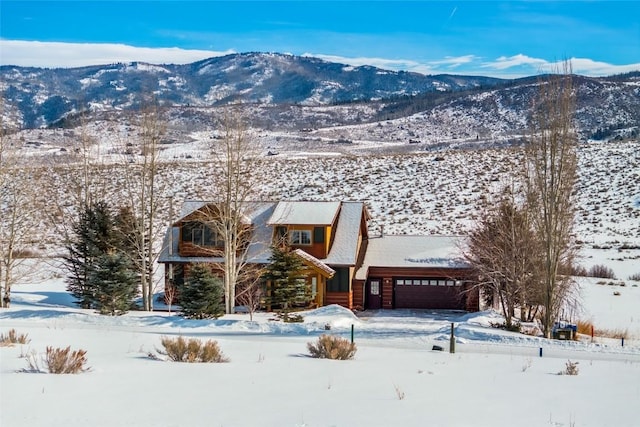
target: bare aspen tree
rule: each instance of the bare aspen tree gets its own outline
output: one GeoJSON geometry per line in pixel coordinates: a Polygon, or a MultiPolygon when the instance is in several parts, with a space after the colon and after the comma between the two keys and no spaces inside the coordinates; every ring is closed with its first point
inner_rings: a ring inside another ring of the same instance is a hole
{"type": "MultiPolygon", "coordinates": [[[[32,249],[31,247],[36,238],[34,231],[39,230],[36,208],[35,187],[34,183],[37,177],[37,171],[29,168],[18,156],[19,142],[12,137],[11,130],[6,128],[2,121],[0,130],[0,307],[6,308],[10,306],[12,285],[30,271],[26,262],[26,257],[32,249]]],[[[0,114],[1,122],[4,115],[0,114]]]]}
{"type": "Polygon", "coordinates": [[[156,242],[161,241],[162,226],[159,216],[160,198],[164,197],[159,186],[159,145],[166,132],[166,124],[162,117],[162,113],[158,105],[153,105],[142,110],[137,119],[139,150],[139,155],[124,160],[122,171],[124,181],[123,194],[125,201],[125,209],[124,216],[129,217],[127,246],[132,252],[130,256],[140,281],[140,288],[142,295],[143,309],[147,311],[153,311],[153,294],[155,287],[154,278],[157,258],[160,252],[156,242]]]}
{"type": "Polygon", "coordinates": [[[213,157],[210,167],[211,183],[211,200],[214,208],[209,210],[204,219],[209,228],[215,232],[224,243],[220,254],[213,254],[225,259],[219,267],[223,274],[225,293],[225,313],[232,313],[235,305],[237,286],[248,280],[255,274],[246,257],[247,251],[252,242],[254,232],[251,222],[251,215],[257,207],[258,193],[257,174],[259,170],[257,166],[258,154],[256,148],[248,134],[242,118],[237,112],[228,111],[222,121],[221,135],[212,143],[212,153],[213,157]]]}
{"type": "Polygon", "coordinates": [[[238,280],[239,284],[236,291],[236,301],[241,305],[245,307],[249,315],[251,321],[253,321],[253,314],[261,307],[263,298],[265,296],[265,292],[262,277],[264,268],[256,265],[252,268],[246,268],[242,270],[242,278],[238,280]]]}
{"type": "Polygon", "coordinates": [[[527,188],[527,201],[533,227],[540,245],[541,256],[540,283],[543,333],[550,338],[553,325],[563,305],[576,287],[570,276],[562,274],[562,268],[571,264],[575,255],[575,249],[572,243],[575,207],[574,191],[577,173],[577,161],[576,148],[577,138],[574,126],[575,94],[572,82],[570,62],[565,61],[561,73],[552,74],[540,82],[538,97],[533,108],[531,123],[531,135],[525,145],[525,180],[527,188]]]}

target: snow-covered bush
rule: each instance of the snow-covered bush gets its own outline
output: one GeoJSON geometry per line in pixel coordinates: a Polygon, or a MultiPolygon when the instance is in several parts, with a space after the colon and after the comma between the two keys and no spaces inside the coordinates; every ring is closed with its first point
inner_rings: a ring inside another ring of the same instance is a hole
{"type": "Polygon", "coordinates": [[[559,372],[558,371],[558,375],[569,375],[573,376],[578,375],[579,371],[578,366],[579,362],[573,362],[569,359],[566,364],[565,369],[559,372]]]}

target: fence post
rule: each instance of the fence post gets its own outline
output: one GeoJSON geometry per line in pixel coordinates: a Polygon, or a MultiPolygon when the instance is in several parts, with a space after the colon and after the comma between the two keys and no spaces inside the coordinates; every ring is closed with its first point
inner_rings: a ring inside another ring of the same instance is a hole
{"type": "Polygon", "coordinates": [[[450,353],[455,353],[455,344],[454,327],[454,323],[451,323],[450,342],[450,353]]]}
{"type": "Polygon", "coordinates": [[[354,324],[352,324],[351,327],[351,342],[353,345],[354,341],[354,324]]]}
{"type": "Polygon", "coordinates": [[[541,346],[539,349],[539,357],[542,357],[543,355],[543,349],[541,346]]]}

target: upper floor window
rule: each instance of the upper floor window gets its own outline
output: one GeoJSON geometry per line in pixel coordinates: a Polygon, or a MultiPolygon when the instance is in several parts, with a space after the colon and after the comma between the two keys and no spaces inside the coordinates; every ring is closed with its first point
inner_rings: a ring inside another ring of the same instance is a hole
{"type": "Polygon", "coordinates": [[[209,227],[202,223],[194,222],[186,222],[182,228],[182,241],[185,242],[191,243],[198,246],[219,247],[224,246],[224,240],[209,227]]]}
{"type": "Polygon", "coordinates": [[[311,245],[312,242],[311,237],[311,230],[294,230],[290,231],[290,241],[292,245],[311,245]]]}

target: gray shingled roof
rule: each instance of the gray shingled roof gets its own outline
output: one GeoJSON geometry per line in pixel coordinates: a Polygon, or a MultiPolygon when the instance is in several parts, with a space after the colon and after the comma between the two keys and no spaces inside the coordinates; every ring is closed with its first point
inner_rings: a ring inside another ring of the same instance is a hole
{"type": "Polygon", "coordinates": [[[373,237],[368,240],[368,245],[363,264],[356,273],[355,278],[361,280],[366,279],[369,267],[411,267],[415,268],[428,267],[453,268],[464,268],[468,266],[461,257],[459,247],[464,241],[464,237],[458,236],[439,236],[429,235],[425,236],[403,235],[387,235],[382,237],[373,237]]]}

